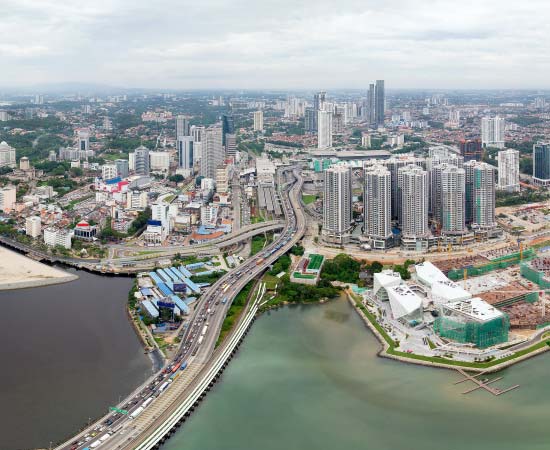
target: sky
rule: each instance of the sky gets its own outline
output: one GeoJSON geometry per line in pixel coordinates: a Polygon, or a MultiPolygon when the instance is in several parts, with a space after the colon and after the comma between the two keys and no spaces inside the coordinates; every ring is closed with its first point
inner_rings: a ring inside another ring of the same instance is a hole
{"type": "Polygon", "coordinates": [[[376,0],[63,0],[0,0],[0,88],[69,83],[86,83],[131,88],[202,89],[363,89],[374,79],[385,79],[387,88],[530,89],[550,89],[550,3],[545,0],[376,0]]]}

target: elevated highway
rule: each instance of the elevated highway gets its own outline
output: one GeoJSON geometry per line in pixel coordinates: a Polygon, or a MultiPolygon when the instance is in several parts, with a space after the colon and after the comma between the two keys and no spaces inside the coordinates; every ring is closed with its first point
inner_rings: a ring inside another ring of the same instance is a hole
{"type": "Polygon", "coordinates": [[[267,268],[301,239],[305,230],[305,219],[300,201],[302,178],[297,170],[293,170],[295,181],[279,189],[286,221],[284,229],[278,239],[237,268],[226,274],[207,290],[200,299],[191,322],[183,339],[181,347],[174,358],[163,371],[157,374],[118,406],[122,409],[127,409],[129,414],[115,417],[107,416],[57,449],[82,450],[87,447],[114,450],[122,449],[127,450],[133,449],[146,450],[158,447],[185,419],[219,376],[245,335],[257,313],[259,297],[254,298],[242,313],[229,336],[216,349],[215,347],[223,322],[231,303],[246,284],[260,276],[267,268]],[[167,389],[161,389],[170,377],[172,381],[167,389]],[[180,364],[185,365],[185,371],[179,368],[180,364]]]}

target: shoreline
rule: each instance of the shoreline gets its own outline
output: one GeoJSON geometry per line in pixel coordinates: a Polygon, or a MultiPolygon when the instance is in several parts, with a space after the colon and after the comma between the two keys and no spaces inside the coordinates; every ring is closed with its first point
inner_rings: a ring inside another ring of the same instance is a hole
{"type": "Polygon", "coordinates": [[[550,350],[550,346],[546,345],[515,358],[498,363],[497,361],[492,365],[485,367],[477,367],[466,362],[463,365],[459,364],[447,363],[443,360],[440,362],[435,362],[389,353],[390,346],[386,340],[371,322],[371,321],[358,306],[348,291],[346,293],[347,297],[350,304],[379,342],[381,348],[377,353],[378,356],[398,361],[403,363],[420,365],[425,367],[438,368],[453,370],[461,369],[472,372],[481,373],[495,373],[550,350]]]}
{"type": "Polygon", "coordinates": [[[40,287],[70,282],[79,278],[78,275],[67,272],[59,268],[47,265],[4,247],[0,245],[0,291],[40,287]]]}

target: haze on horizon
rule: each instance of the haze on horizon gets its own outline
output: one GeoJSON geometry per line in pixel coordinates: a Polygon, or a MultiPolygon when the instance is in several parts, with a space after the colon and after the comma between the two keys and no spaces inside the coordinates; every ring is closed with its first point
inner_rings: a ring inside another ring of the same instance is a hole
{"type": "Polygon", "coordinates": [[[372,79],[384,78],[388,87],[409,88],[505,89],[509,88],[550,89],[550,4],[541,0],[518,2],[510,0],[465,0],[461,2],[430,0],[344,0],[337,2],[329,0],[236,0],[203,0],[199,2],[168,0],[97,0],[60,2],[56,0],[0,0],[2,12],[0,54],[0,88],[69,83],[85,83],[138,88],[194,89],[252,89],[365,88],[372,79]]]}

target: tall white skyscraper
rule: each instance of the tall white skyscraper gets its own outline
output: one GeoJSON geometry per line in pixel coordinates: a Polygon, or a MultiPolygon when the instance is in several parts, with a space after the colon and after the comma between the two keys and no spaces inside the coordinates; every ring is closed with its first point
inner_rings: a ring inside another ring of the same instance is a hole
{"type": "Polygon", "coordinates": [[[486,229],[496,227],[495,212],[495,170],[493,166],[483,162],[472,160],[464,164],[466,179],[465,185],[466,195],[465,208],[466,206],[466,222],[476,229],[486,229]]]}
{"type": "Polygon", "coordinates": [[[0,144],[0,167],[16,167],[16,152],[15,148],[10,146],[4,140],[0,144]]]}
{"type": "Polygon", "coordinates": [[[89,140],[90,136],[90,134],[88,130],[79,130],[77,134],[78,136],[78,149],[82,151],[88,151],[90,148],[89,140]]]}
{"type": "Polygon", "coordinates": [[[324,110],[319,110],[317,114],[318,114],[318,148],[328,148],[332,147],[332,113],[324,110]]]}
{"type": "Polygon", "coordinates": [[[341,244],[349,241],[349,233],[351,228],[352,212],[352,177],[351,168],[342,166],[335,166],[327,169],[324,173],[323,225],[322,235],[324,239],[328,241],[341,244]]]}
{"type": "Polygon", "coordinates": [[[374,248],[386,248],[392,235],[391,226],[391,175],[389,171],[386,167],[378,165],[365,167],[364,202],[364,227],[363,234],[369,238],[374,248]]]}
{"type": "Polygon", "coordinates": [[[401,230],[404,238],[414,238],[427,237],[429,233],[428,222],[428,181],[427,172],[417,165],[410,165],[400,169],[400,173],[401,209],[401,230]]]}
{"type": "Polygon", "coordinates": [[[180,135],[177,140],[178,160],[179,167],[185,169],[192,169],[194,164],[194,142],[192,136],[184,136],[180,135]]]}
{"type": "Polygon", "coordinates": [[[460,110],[450,110],[449,115],[448,126],[451,128],[458,128],[460,125],[460,110]]]}
{"type": "Polygon", "coordinates": [[[259,110],[260,111],[255,111],[253,116],[254,122],[254,131],[258,131],[263,132],[264,128],[263,117],[263,111],[259,110]]]}
{"type": "Polygon", "coordinates": [[[520,154],[518,150],[510,149],[498,151],[498,189],[501,190],[511,192],[519,192],[520,190],[519,166],[520,158],[520,154]]]}
{"type": "Polygon", "coordinates": [[[442,207],[441,216],[441,230],[443,234],[463,234],[465,230],[465,170],[454,166],[448,166],[441,171],[441,203],[442,207]]]}
{"type": "Polygon", "coordinates": [[[481,120],[481,124],[482,146],[489,147],[504,148],[505,144],[505,122],[504,118],[498,116],[494,117],[483,117],[481,120]]]}
{"type": "Polygon", "coordinates": [[[214,179],[216,178],[216,171],[217,167],[224,163],[224,152],[222,140],[222,128],[219,126],[211,126],[204,131],[202,143],[202,151],[200,169],[200,175],[207,178],[214,179]]]}

